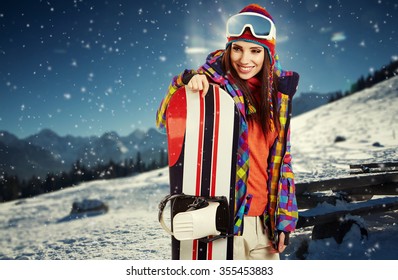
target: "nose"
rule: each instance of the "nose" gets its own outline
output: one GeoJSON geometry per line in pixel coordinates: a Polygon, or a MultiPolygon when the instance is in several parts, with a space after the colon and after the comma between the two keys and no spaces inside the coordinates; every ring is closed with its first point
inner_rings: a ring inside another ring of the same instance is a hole
{"type": "Polygon", "coordinates": [[[240,63],[243,64],[248,64],[250,61],[250,57],[248,52],[246,51],[242,51],[242,54],[240,59],[240,63]]]}

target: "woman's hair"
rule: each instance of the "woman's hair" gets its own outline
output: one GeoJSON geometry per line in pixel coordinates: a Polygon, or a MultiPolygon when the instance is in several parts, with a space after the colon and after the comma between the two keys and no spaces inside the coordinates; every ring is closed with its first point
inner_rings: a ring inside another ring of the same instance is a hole
{"type": "MultiPolygon", "coordinates": [[[[269,52],[265,51],[264,63],[261,71],[255,76],[260,80],[261,86],[261,92],[259,101],[252,95],[247,81],[240,78],[237,72],[232,66],[230,58],[232,44],[229,44],[223,56],[222,61],[223,70],[228,76],[232,77],[233,81],[242,92],[247,106],[249,102],[251,104],[256,108],[256,113],[247,115],[248,120],[252,119],[260,122],[265,136],[271,128],[270,115],[271,117],[271,108],[268,97],[268,86],[270,66],[269,52]]],[[[274,72],[273,76],[272,91],[272,100],[274,111],[273,116],[273,120],[276,130],[279,131],[280,127],[279,116],[279,112],[275,110],[278,108],[277,103],[277,76],[274,72]]]]}

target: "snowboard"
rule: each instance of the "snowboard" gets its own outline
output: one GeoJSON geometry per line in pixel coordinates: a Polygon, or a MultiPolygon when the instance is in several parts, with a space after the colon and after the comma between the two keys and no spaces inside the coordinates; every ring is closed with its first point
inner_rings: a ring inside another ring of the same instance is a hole
{"type": "MultiPolygon", "coordinates": [[[[179,260],[210,260],[214,259],[223,260],[233,259],[233,233],[237,152],[239,133],[239,112],[231,96],[218,86],[211,84],[208,93],[203,97],[201,92],[192,92],[187,87],[183,87],[176,91],[171,99],[166,112],[166,123],[168,146],[169,178],[170,184],[170,195],[184,194],[186,199],[176,199],[171,208],[171,220],[181,211],[185,211],[192,203],[192,199],[199,197],[209,200],[222,197],[226,200],[226,205],[221,203],[217,210],[217,224],[221,224],[224,229],[224,237],[211,241],[211,239],[177,240],[173,235],[171,240],[172,254],[172,259],[179,260]],[[222,211],[222,207],[226,208],[227,213],[222,211]]],[[[213,219],[210,217],[201,217],[207,219],[213,219]]]]}

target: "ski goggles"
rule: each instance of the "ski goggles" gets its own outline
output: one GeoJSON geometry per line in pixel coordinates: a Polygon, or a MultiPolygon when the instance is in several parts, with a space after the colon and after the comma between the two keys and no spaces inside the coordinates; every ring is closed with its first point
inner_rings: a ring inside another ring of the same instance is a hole
{"type": "Polygon", "coordinates": [[[260,14],[252,12],[246,12],[244,13],[236,14],[228,19],[227,24],[227,37],[238,37],[242,35],[247,27],[250,28],[252,35],[257,38],[262,39],[271,40],[276,38],[276,29],[274,24],[272,20],[260,14]]]}

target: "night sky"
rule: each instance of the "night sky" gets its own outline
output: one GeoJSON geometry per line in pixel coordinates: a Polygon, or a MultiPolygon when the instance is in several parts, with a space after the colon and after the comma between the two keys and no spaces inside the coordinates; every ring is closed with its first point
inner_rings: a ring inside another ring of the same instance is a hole
{"type": "MultiPolygon", "coordinates": [[[[208,53],[225,46],[225,20],[253,1],[209,0],[181,1],[65,0],[61,1],[21,0],[1,0],[0,8],[0,130],[6,130],[22,138],[48,128],[63,136],[68,134],[78,136],[100,135],[109,131],[114,131],[124,136],[138,128],[147,129],[155,126],[155,112],[173,76],[187,68],[196,68],[203,63],[208,53]]],[[[299,71],[301,78],[299,92],[315,92],[324,93],[340,90],[347,90],[361,75],[365,76],[391,61],[398,59],[398,40],[396,31],[398,24],[398,1],[376,0],[350,0],[332,1],[324,0],[282,1],[255,1],[267,8],[274,18],[277,30],[277,48],[283,69],[299,71]]]]}

